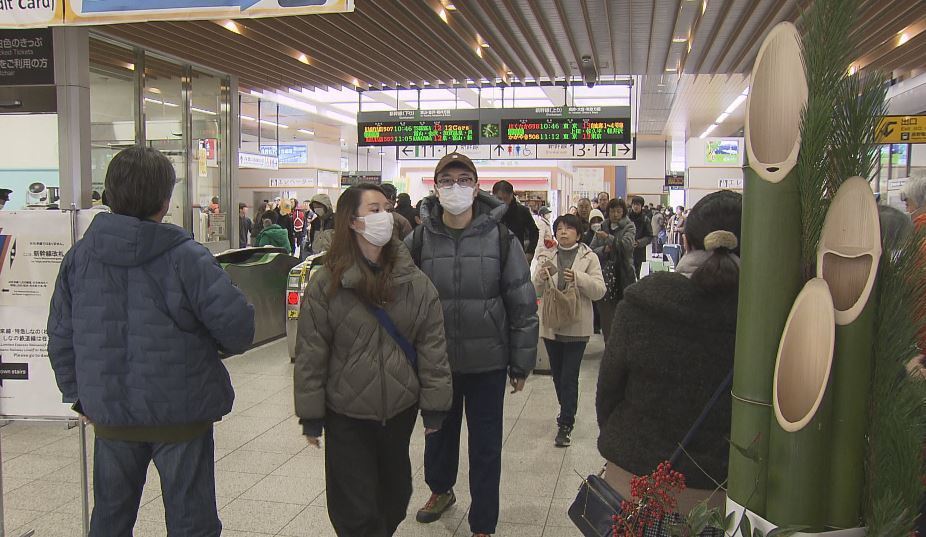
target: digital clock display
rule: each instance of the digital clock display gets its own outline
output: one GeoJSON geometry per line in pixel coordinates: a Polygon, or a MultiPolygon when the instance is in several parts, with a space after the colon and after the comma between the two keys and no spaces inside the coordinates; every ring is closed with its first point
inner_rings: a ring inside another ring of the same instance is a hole
{"type": "Polygon", "coordinates": [[[434,121],[416,121],[359,123],[359,146],[435,145],[474,145],[479,143],[479,122],[474,120],[438,120],[434,121]]]}
{"type": "Polygon", "coordinates": [[[501,142],[508,143],[551,144],[576,143],[616,143],[623,144],[631,142],[630,122],[628,118],[551,118],[547,119],[503,119],[501,127],[501,142]]]}

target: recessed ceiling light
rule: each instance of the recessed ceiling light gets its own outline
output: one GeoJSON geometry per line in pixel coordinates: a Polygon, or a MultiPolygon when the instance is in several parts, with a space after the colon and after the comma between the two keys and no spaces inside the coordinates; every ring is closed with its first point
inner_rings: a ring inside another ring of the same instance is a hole
{"type": "Polygon", "coordinates": [[[301,62],[308,65],[310,62],[308,57],[305,53],[301,53],[298,57],[297,59],[301,62]]]}
{"type": "Polygon", "coordinates": [[[671,68],[667,68],[664,70],[668,73],[675,73],[677,70],[678,69],[673,67],[671,68]]]}
{"type": "Polygon", "coordinates": [[[147,89],[150,93],[156,94],[160,94],[162,93],[160,89],[155,87],[152,87],[147,89]]]}
{"type": "Polygon", "coordinates": [[[228,30],[237,34],[241,34],[241,29],[236,22],[231,20],[228,20],[220,25],[228,30]]]}
{"type": "Polygon", "coordinates": [[[443,9],[442,9],[438,12],[438,16],[442,19],[441,20],[446,23],[449,24],[449,20],[447,12],[443,9]]]}
{"type": "Polygon", "coordinates": [[[447,10],[452,11],[456,10],[457,9],[453,3],[447,3],[445,7],[447,10]]]}
{"type": "Polygon", "coordinates": [[[482,47],[476,47],[475,50],[476,55],[481,58],[483,57],[482,47]]]}
{"type": "Polygon", "coordinates": [[[902,45],[909,41],[910,37],[907,33],[904,32],[899,35],[898,44],[898,46],[902,45]]]}
{"type": "Polygon", "coordinates": [[[688,41],[687,37],[676,37],[671,41],[674,43],[683,43],[688,41]]]}
{"type": "Polygon", "coordinates": [[[481,42],[481,47],[484,48],[489,48],[490,46],[490,44],[484,41],[481,42]]]}

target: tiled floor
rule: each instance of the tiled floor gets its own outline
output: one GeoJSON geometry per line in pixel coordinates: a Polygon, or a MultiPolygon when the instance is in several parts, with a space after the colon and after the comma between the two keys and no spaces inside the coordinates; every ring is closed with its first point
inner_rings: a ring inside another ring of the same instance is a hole
{"type": "MultiPolygon", "coordinates": [[[[232,414],[216,425],[216,471],[218,503],[226,537],[287,536],[295,537],[334,537],[325,508],[323,450],[307,447],[292,411],[292,372],[285,341],[279,341],[226,361],[238,394],[232,414]]],[[[552,444],[558,407],[550,376],[532,376],[523,393],[506,396],[501,511],[497,535],[515,537],[562,537],[578,535],[565,514],[582,475],[598,470],[603,462],[595,446],[597,431],[594,416],[594,391],[603,344],[599,336],[591,341],[582,370],[578,421],[570,449],[557,449],[552,444]]],[[[34,529],[36,537],[71,537],[80,536],[80,495],[79,434],[60,424],[13,422],[1,428],[5,522],[8,537],[18,537],[27,530],[34,529]]],[[[414,513],[430,495],[423,478],[423,428],[417,427],[411,446],[415,490],[406,520],[396,534],[405,537],[470,536],[465,519],[470,501],[467,480],[465,427],[462,448],[460,481],[456,488],[458,503],[438,522],[427,526],[414,522],[414,513]]],[[[152,465],[138,517],[135,537],[160,537],[166,535],[158,475],[152,465]]]]}

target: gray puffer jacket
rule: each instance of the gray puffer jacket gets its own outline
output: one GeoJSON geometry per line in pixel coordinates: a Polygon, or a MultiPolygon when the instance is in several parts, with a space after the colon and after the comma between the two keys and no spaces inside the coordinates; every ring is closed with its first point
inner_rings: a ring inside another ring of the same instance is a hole
{"type": "MultiPolygon", "coordinates": [[[[523,378],[529,375],[535,366],[539,331],[535,290],[521,243],[509,232],[510,246],[505,266],[501,267],[501,250],[498,224],[509,207],[481,191],[474,202],[474,220],[457,240],[447,231],[442,221],[443,210],[436,197],[425,198],[421,208],[423,231],[420,256],[421,270],[428,275],[440,294],[445,321],[450,364],[455,373],[477,373],[508,368],[511,377],[523,378]]],[[[405,239],[410,250],[414,248],[414,233],[405,239]]]]}
{"type": "Polygon", "coordinates": [[[342,277],[340,288],[330,297],[331,274],[325,266],[311,280],[306,290],[298,325],[294,374],[295,409],[307,435],[319,436],[327,407],[352,418],[385,421],[417,404],[422,411],[427,427],[439,428],[444,412],[450,409],[452,401],[451,371],[447,358],[443,316],[437,291],[428,279],[414,264],[407,250],[400,241],[394,239],[392,244],[398,255],[393,271],[393,291],[396,298],[383,307],[398,330],[416,349],[418,356],[417,376],[403,351],[354,290],[364,276],[357,266],[348,269],[342,277]]]}

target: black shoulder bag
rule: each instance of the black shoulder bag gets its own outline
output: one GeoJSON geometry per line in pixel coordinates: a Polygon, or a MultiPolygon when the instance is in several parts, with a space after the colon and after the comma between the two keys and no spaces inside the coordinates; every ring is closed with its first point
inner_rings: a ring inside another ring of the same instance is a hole
{"type": "MultiPolygon", "coordinates": [[[[569,516],[584,537],[611,537],[613,532],[613,517],[620,513],[622,497],[603,479],[604,469],[596,475],[591,473],[581,484],[577,496],[567,511],[569,516]]],[[[674,467],[720,398],[732,386],[733,370],[718,387],[673,454],[669,462],[674,467]]]]}

